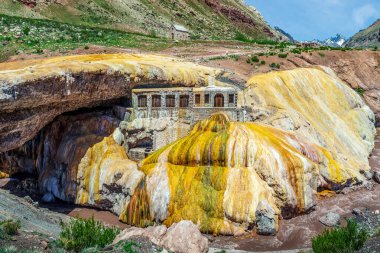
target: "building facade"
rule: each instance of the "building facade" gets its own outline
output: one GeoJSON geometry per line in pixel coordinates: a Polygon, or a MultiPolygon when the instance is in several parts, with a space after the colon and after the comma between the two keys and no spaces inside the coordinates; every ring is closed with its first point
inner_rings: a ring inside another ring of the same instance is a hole
{"type": "Polygon", "coordinates": [[[242,121],[242,111],[238,107],[238,90],[232,87],[217,87],[212,87],[186,88],[185,87],[175,88],[132,89],[132,99],[134,115],[135,118],[171,118],[178,121],[180,119],[193,126],[197,121],[205,119],[211,115],[218,112],[222,112],[229,116],[232,121],[242,121]]]}
{"type": "Polygon", "coordinates": [[[189,40],[190,38],[189,31],[184,27],[180,25],[172,25],[170,28],[170,38],[173,40],[189,40]]]}
{"type": "Polygon", "coordinates": [[[194,124],[201,120],[206,119],[213,114],[222,112],[229,116],[232,121],[243,121],[243,111],[238,102],[238,89],[234,86],[225,87],[215,86],[208,86],[206,87],[182,87],[160,88],[137,88],[132,90],[132,114],[127,133],[129,130],[129,140],[134,140],[134,144],[129,146],[128,152],[130,158],[136,160],[140,160],[155,151],[187,135],[194,124]]]}

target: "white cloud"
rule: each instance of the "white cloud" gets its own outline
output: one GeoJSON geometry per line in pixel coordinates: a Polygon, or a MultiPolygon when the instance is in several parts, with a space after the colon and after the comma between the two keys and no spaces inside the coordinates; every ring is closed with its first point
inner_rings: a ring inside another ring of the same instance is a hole
{"type": "Polygon", "coordinates": [[[359,26],[363,26],[370,18],[376,17],[378,16],[378,12],[376,8],[372,5],[371,4],[367,4],[353,11],[353,18],[355,22],[355,24],[359,26]]]}

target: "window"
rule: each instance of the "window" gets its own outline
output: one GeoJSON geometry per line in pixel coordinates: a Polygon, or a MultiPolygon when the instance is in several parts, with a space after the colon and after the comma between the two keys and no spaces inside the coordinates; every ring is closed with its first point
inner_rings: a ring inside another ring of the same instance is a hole
{"type": "Polygon", "coordinates": [[[229,103],[235,103],[235,94],[229,94],[229,103]]]}
{"type": "Polygon", "coordinates": [[[200,94],[196,94],[195,97],[195,104],[198,105],[200,104],[200,94]]]}
{"type": "Polygon", "coordinates": [[[145,95],[142,95],[138,96],[138,107],[147,107],[147,96],[145,95]]]}
{"type": "Polygon", "coordinates": [[[205,94],[205,97],[204,95],[205,102],[203,103],[207,104],[210,103],[210,95],[209,94],[205,94]]]}
{"type": "Polygon", "coordinates": [[[189,106],[189,95],[181,95],[180,98],[180,106],[181,108],[185,108],[189,106]]]}
{"type": "Polygon", "coordinates": [[[152,98],[152,107],[156,107],[157,109],[157,107],[161,107],[161,96],[159,95],[153,95],[152,98]]]}
{"type": "Polygon", "coordinates": [[[214,98],[214,107],[224,107],[224,98],[223,94],[219,94],[221,93],[217,94],[216,94],[214,98]]]}
{"type": "Polygon", "coordinates": [[[175,95],[166,95],[166,107],[175,107],[175,95]]]}

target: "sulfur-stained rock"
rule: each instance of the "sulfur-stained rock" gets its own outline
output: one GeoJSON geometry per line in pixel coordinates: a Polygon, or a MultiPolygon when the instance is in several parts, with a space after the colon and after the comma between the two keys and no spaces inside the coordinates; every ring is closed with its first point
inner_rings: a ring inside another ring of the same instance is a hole
{"type": "Polygon", "coordinates": [[[10,176],[8,174],[0,171],[0,179],[4,178],[8,178],[10,176]]]}
{"type": "Polygon", "coordinates": [[[320,67],[320,69],[312,68],[302,68],[289,71],[281,71],[253,76],[248,82],[248,86],[244,93],[246,104],[250,111],[247,116],[249,121],[256,121],[271,125],[286,130],[290,130],[309,141],[319,145],[328,150],[336,162],[344,169],[340,170],[320,166],[320,171],[330,189],[334,189],[366,180],[359,170],[370,171],[368,158],[374,146],[374,139],[376,132],[374,124],[375,120],[374,114],[359,95],[338,78],[331,69],[320,67]]]}
{"type": "MultiPolygon", "coordinates": [[[[141,169],[146,173],[145,190],[148,197],[149,213],[149,219],[169,225],[184,220],[190,220],[199,225],[201,231],[216,234],[242,234],[249,224],[254,224],[256,220],[256,211],[260,202],[265,203],[267,214],[272,213],[273,223],[277,230],[277,215],[281,213],[285,217],[290,217],[308,210],[315,205],[315,193],[319,184],[319,167],[323,166],[335,170],[341,170],[328,151],[317,145],[308,142],[291,133],[260,124],[231,122],[224,114],[218,114],[196,124],[188,136],[156,152],[141,162],[141,169]]],[[[136,208],[133,213],[140,214],[140,209],[136,208]]]]}
{"type": "Polygon", "coordinates": [[[137,165],[134,161],[129,160],[123,148],[117,144],[112,136],[103,138],[105,139],[87,150],[78,167],[77,180],[78,184],[76,202],[78,204],[95,206],[103,209],[107,209],[123,217],[125,217],[126,207],[135,189],[144,177],[143,173],[137,169],[137,165]]]}

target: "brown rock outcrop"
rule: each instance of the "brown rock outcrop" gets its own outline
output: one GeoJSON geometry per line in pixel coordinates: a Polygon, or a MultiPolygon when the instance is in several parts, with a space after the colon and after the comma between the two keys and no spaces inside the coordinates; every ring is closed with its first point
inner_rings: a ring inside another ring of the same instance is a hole
{"type": "Polygon", "coordinates": [[[221,70],[201,66],[169,58],[150,55],[137,55],[115,54],[113,55],[82,55],[52,58],[0,64],[0,152],[15,149],[34,137],[40,130],[57,116],[65,112],[76,110],[80,108],[92,107],[104,104],[109,104],[111,100],[124,97],[127,102],[133,87],[144,84],[151,84],[191,86],[207,84],[210,78],[217,77],[222,74],[221,70]]]}

